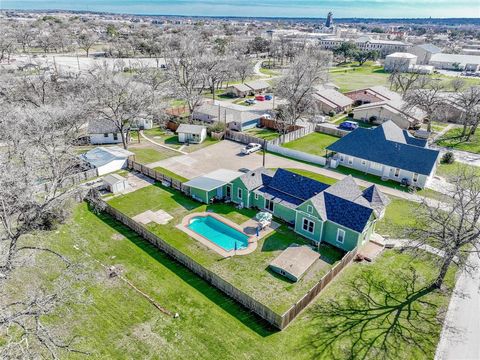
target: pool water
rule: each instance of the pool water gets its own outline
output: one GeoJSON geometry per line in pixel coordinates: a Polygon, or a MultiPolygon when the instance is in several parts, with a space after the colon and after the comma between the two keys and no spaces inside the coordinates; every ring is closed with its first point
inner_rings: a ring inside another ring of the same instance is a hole
{"type": "Polygon", "coordinates": [[[248,236],[217,219],[211,216],[199,216],[191,219],[188,228],[209,240],[227,251],[245,249],[248,245],[248,236]]]}

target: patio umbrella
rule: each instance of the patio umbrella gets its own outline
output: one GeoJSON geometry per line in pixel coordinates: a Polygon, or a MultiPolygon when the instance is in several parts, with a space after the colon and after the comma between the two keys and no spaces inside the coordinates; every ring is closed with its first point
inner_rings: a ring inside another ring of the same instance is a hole
{"type": "Polygon", "coordinates": [[[256,214],[256,219],[261,222],[262,221],[266,221],[268,222],[272,220],[272,214],[267,212],[260,212],[256,214]]]}

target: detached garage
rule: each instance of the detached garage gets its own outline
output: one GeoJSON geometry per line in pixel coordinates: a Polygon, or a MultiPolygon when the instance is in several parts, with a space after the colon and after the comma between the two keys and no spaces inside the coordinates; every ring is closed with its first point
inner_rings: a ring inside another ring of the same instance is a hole
{"type": "Polygon", "coordinates": [[[80,158],[85,162],[92,168],[97,168],[99,176],[113,172],[127,167],[127,164],[129,157],[134,157],[134,153],[124,149],[117,146],[110,147],[98,147],[91,150],[84,154],[80,155],[80,158]]]}
{"type": "Polygon", "coordinates": [[[129,186],[127,179],[117,174],[109,174],[104,177],[103,180],[106,187],[110,192],[114,194],[126,190],[129,186]]]}

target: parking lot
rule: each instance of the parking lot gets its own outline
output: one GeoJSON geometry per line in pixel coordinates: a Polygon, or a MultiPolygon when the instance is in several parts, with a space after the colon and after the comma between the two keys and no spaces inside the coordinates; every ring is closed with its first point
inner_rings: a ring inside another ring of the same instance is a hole
{"type": "MultiPolygon", "coordinates": [[[[261,151],[248,155],[241,154],[241,150],[245,145],[231,141],[225,140],[218,143],[199,150],[187,155],[177,156],[156,162],[148,165],[150,167],[163,167],[177,174],[189,179],[199,176],[219,168],[223,168],[237,171],[241,169],[254,169],[262,166],[262,160],[261,151]]],[[[311,168],[318,171],[318,168],[285,158],[273,155],[267,153],[265,167],[270,168],[277,168],[279,167],[288,168],[311,168]]]]}

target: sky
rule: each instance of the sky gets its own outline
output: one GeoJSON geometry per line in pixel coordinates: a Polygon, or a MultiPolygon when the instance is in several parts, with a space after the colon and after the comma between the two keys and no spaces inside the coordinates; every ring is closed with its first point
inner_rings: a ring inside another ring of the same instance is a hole
{"type": "Polygon", "coordinates": [[[328,11],[332,11],[337,18],[346,17],[386,18],[455,17],[480,17],[480,0],[318,0],[221,0],[195,0],[191,1],[181,0],[75,0],[0,0],[0,9],[41,9],[82,10],[137,14],[180,15],[215,16],[281,17],[311,17],[325,18],[328,11]]]}

